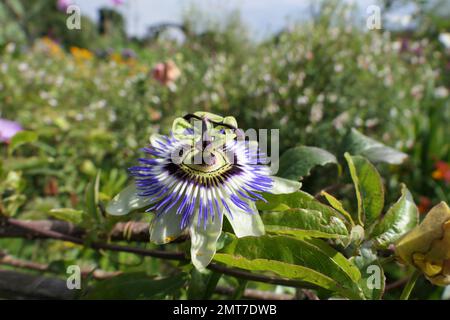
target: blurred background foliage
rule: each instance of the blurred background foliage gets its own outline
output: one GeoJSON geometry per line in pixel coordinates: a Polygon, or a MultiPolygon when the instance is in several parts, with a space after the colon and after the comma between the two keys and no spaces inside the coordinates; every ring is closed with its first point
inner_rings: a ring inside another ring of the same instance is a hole
{"type": "MultiPolygon", "coordinates": [[[[102,9],[98,23],[82,16],[82,30],[66,30],[67,15],[51,0],[34,1],[2,0],[0,4],[0,117],[18,122],[25,129],[37,133],[37,140],[9,152],[6,144],[1,146],[0,192],[9,214],[28,219],[49,218],[51,209],[68,207],[78,209],[84,208],[84,192],[88,184],[101,169],[100,197],[105,202],[124,187],[128,179],[126,168],[134,164],[150,134],[157,132],[167,133],[174,118],[189,112],[203,110],[236,117],[242,128],[280,128],[280,151],[299,145],[312,145],[334,151],[351,126],[408,154],[410,159],[401,167],[382,167],[388,190],[398,189],[399,182],[406,182],[423,212],[441,200],[450,201],[449,183],[450,141],[450,99],[450,47],[440,40],[440,35],[450,32],[450,7],[441,2],[414,2],[418,9],[413,17],[415,27],[407,30],[392,28],[369,31],[358,21],[353,7],[340,1],[322,1],[313,5],[313,19],[289,27],[261,41],[253,40],[238,11],[228,12],[222,23],[216,21],[194,6],[185,13],[183,23],[151,27],[148,36],[140,39],[127,37],[124,28],[124,19],[119,12],[109,8],[102,9]],[[170,60],[180,74],[161,82],[154,66],[165,67],[170,60]],[[183,33],[185,39],[178,41],[167,35],[166,29],[176,29],[183,33]]],[[[107,270],[145,271],[157,275],[168,263],[145,258],[148,262],[127,253],[101,253],[62,242],[0,239],[0,247],[19,256],[43,262],[81,260],[107,270]]],[[[314,193],[318,180],[321,187],[334,182],[333,176],[313,172],[305,187],[314,193]]],[[[412,1],[383,1],[383,15],[412,1]]],[[[429,287],[425,298],[436,298],[436,292],[429,287]]]]}

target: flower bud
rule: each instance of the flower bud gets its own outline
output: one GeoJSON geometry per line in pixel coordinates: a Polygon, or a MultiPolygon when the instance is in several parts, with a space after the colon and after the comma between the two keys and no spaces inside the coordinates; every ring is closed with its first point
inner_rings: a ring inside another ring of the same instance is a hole
{"type": "Polygon", "coordinates": [[[422,223],[416,227],[399,240],[396,246],[396,254],[403,262],[414,266],[423,272],[427,279],[432,283],[436,285],[445,286],[450,284],[450,209],[446,203],[442,202],[433,208],[426,216],[422,223]]]}

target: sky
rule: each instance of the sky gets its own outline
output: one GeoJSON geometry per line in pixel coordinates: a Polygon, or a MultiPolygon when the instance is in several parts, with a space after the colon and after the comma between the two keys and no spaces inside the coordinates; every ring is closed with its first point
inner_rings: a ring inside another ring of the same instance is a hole
{"type": "MultiPolygon", "coordinates": [[[[209,16],[216,17],[224,17],[223,13],[238,9],[244,22],[249,28],[255,39],[260,39],[278,32],[290,22],[306,21],[310,16],[310,3],[319,1],[309,0],[123,0],[124,4],[115,7],[112,0],[70,0],[75,4],[79,6],[82,14],[86,15],[97,21],[98,17],[98,9],[102,7],[114,7],[122,13],[126,19],[127,34],[139,37],[145,35],[148,27],[163,22],[178,23],[182,21],[183,13],[193,5],[209,16]]],[[[389,14],[386,18],[392,22],[391,27],[408,27],[410,14],[415,8],[411,5],[406,5],[399,10],[389,14]]],[[[366,11],[369,6],[378,4],[380,0],[335,0],[350,3],[357,4],[359,18],[364,22],[368,15],[366,11]]]]}
{"type": "MultiPolygon", "coordinates": [[[[239,9],[245,24],[250,28],[255,37],[261,37],[275,33],[284,27],[288,21],[297,21],[305,20],[309,16],[310,0],[230,0],[226,1],[214,0],[125,0],[125,3],[115,7],[126,17],[128,34],[140,36],[144,35],[148,26],[162,22],[181,22],[183,13],[189,6],[193,5],[214,16],[218,16],[223,15],[223,12],[239,9]]],[[[97,20],[97,12],[100,7],[113,7],[111,0],[72,0],[75,4],[79,5],[82,13],[96,20],[97,20]]],[[[353,0],[357,2],[362,16],[366,16],[365,9],[370,5],[375,3],[379,0],[353,0]]],[[[348,2],[352,0],[342,0],[348,2]]]]}

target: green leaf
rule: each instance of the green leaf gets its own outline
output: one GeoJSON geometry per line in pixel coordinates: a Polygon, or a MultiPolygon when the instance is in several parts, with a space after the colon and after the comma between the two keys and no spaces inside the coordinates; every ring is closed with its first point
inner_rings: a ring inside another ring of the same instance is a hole
{"type": "Polygon", "coordinates": [[[262,216],[265,226],[267,232],[275,234],[282,234],[295,236],[303,239],[305,236],[325,238],[340,238],[349,236],[348,231],[343,221],[334,215],[330,215],[326,212],[322,212],[317,210],[305,209],[289,209],[282,212],[267,213],[262,216]]]}
{"type": "Polygon", "coordinates": [[[31,157],[27,158],[15,157],[11,159],[6,159],[3,164],[4,171],[13,171],[32,170],[38,168],[44,168],[54,162],[54,158],[40,157],[31,157]]]}
{"type": "Polygon", "coordinates": [[[171,294],[177,293],[184,285],[186,281],[186,274],[180,274],[160,279],[152,279],[142,272],[135,273],[127,273],[119,275],[110,279],[103,280],[97,283],[87,294],[84,298],[89,299],[125,299],[129,300],[144,299],[161,299],[171,294]]]}
{"type": "Polygon", "coordinates": [[[366,298],[372,300],[380,300],[384,292],[385,286],[385,280],[386,280],[382,266],[376,254],[371,250],[367,248],[362,248],[359,255],[352,258],[351,261],[357,266],[360,271],[362,276],[359,282],[359,284],[363,291],[366,298]]]}
{"type": "Polygon", "coordinates": [[[256,205],[258,210],[275,211],[285,211],[285,210],[298,208],[305,209],[311,209],[320,211],[324,210],[338,213],[334,209],[328,206],[323,204],[317,200],[311,195],[300,190],[294,193],[284,194],[275,194],[263,193],[263,198],[268,202],[258,201],[257,200],[256,205]]]}
{"type": "Polygon", "coordinates": [[[404,162],[408,156],[404,153],[396,150],[381,143],[375,140],[364,135],[355,129],[353,127],[344,140],[342,150],[343,152],[347,152],[354,155],[360,155],[375,163],[379,162],[383,162],[391,164],[400,164],[404,162]]]}
{"type": "Polygon", "coordinates": [[[280,234],[287,234],[301,238],[306,236],[313,237],[332,238],[341,239],[349,235],[348,228],[346,227],[345,220],[342,215],[331,207],[320,202],[310,195],[302,191],[299,191],[294,193],[277,195],[269,194],[264,194],[264,198],[269,202],[265,203],[259,200],[257,203],[258,210],[272,211],[272,213],[266,213],[261,215],[266,225],[266,230],[271,233],[280,234]]]}
{"type": "Polygon", "coordinates": [[[53,217],[57,219],[70,222],[75,224],[79,224],[83,221],[82,220],[83,211],[70,208],[56,208],[58,209],[54,209],[50,210],[48,214],[53,217]]]}
{"type": "Polygon", "coordinates": [[[99,171],[95,178],[91,181],[89,183],[87,187],[85,197],[86,205],[86,209],[88,216],[92,217],[95,221],[99,222],[100,218],[97,207],[98,203],[99,181],[100,177],[100,173],[99,171]]]}
{"type": "Polygon", "coordinates": [[[409,190],[402,183],[402,194],[400,198],[388,211],[381,221],[376,225],[371,233],[371,237],[375,243],[377,247],[383,248],[387,248],[390,244],[395,242],[403,236],[407,232],[413,229],[418,224],[419,218],[419,212],[417,207],[409,190]]]}
{"type": "Polygon", "coordinates": [[[296,239],[291,237],[266,235],[258,237],[247,237],[233,240],[222,252],[215,255],[214,260],[230,266],[253,271],[260,271],[273,273],[281,277],[295,280],[314,287],[321,287],[330,291],[337,292],[343,296],[356,299],[362,298],[362,292],[357,284],[361,276],[359,270],[343,256],[324,242],[318,239],[296,239]]]}
{"type": "Polygon", "coordinates": [[[345,209],[343,205],[340,201],[330,194],[322,190],[321,195],[325,197],[325,198],[331,206],[339,212],[348,219],[351,224],[354,225],[354,222],[350,214],[345,209]]]}
{"type": "Polygon", "coordinates": [[[316,147],[300,146],[288,150],[280,157],[279,164],[279,170],[277,175],[281,177],[294,180],[298,180],[302,177],[309,175],[311,170],[317,165],[323,166],[330,163],[334,163],[337,164],[337,160],[335,156],[327,151],[316,147]]]}
{"type": "Polygon", "coordinates": [[[213,272],[208,270],[204,272],[200,272],[194,268],[191,272],[191,276],[187,292],[187,300],[194,300],[199,299],[203,300],[206,299],[210,299],[214,291],[221,276],[220,273],[213,272]]]}
{"type": "Polygon", "coordinates": [[[358,205],[358,214],[357,219],[360,224],[369,227],[379,218],[384,206],[384,189],[380,175],[374,166],[366,159],[360,156],[352,156],[347,153],[344,155],[347,160],[350,172],[355,188],[358,205]]]}
{"type": "Polygon", "coordinates": [[[14,150],[21,146],[22,145],[28,143],[32,143],[36,141],[38,137],[37,133],[30,131],[21,131],[17,133],[11,138],[11,141],[8,148],[9,155],[10,154],[12,154],[14,150]]]}

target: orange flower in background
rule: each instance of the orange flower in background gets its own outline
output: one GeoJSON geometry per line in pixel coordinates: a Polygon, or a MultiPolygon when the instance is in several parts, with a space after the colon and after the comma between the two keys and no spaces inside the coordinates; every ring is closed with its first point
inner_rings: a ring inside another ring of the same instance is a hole
{"type": "Polygon", "coordinates": [[[53,57],[62,57],[63,55],[63,51],[60,45],[56,42],[50,38],[46,36],[36,41],[34,48],[35,49],[39,51],[44,52],[48,54],[53,57]]]}
{"type": "Polygon", "coordinates": [[[430,199],[428,197],[424,196],[420,196],[419,199],[419,203],[418,208],[420,213],[423,214],[428,212],[431,207],[432,203],[430,199]]]}
{"type": "Polygon", "coordinates": [[[154,79],[158,81],[162,84],[164,85],[168,85],[174,82],[181,74],[180,70],[178,68],[174,62],[169,60],[169,61],[162,63],[160,63],[156,64],[152,71],[152,75],[154,79]]]}
{"type": "Polygon", "coordinates": [[[132,58],[124,58],[121,54],[117,53],[112,53],[110,56],[110,60],[113,61],[118,64],[124,64],[130,66],[134,66],[136,63],[136,59],[132,58]]]}
{"type": "Polygon", "coordinates": [[[443,180],[447,183],[450,183],[450,165],[447,163],[443,161],[437,161],[435,164],[436,169],[432,174],[433,179],[438,180],[443,180]]]}
{"type": "Polygon", "coordinates": [[[121,55],[117,53],[112,53],[110,56],[110,60],[116,62],[114,63],[120,64],[124,63],[124,60],[123,60],[121,55]]]}
{"type": "Polygon", "coordinates": [[[77,47],[70,47],[70,51],[72,55],[75,59],[79,61],[88,60],[92,60],[94,56],[94,54],[90,51],[89,50],[77,47]]]}

